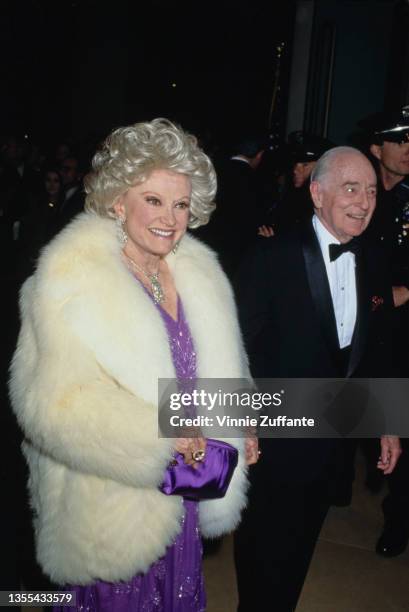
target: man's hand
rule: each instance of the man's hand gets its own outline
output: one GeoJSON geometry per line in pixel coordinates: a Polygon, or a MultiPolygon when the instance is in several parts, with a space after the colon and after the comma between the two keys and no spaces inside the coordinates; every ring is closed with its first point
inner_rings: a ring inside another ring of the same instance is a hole
{"type": "Polygon", "coordinates": [[[395,436],[382,436],[380,441],[381,449],[381,455],[377,464],[378,469],[382,470],[385,475],[391,474],[395,467],[400,456],[402,452],[399,437],[395,436]]]}
{"type": "Polygon", "coordinates": [[[246,461],[247,465],[251,465],[257,463],[260,455],[258,448],[258,440],[256,436],[252,436],[245,439],[245,445],[246,461]]]}
{"type": "Polygon", "coordinates": [[[394,306],[397,307],[401,306],[405,304],[409,301],[409,289],[405,286],[395,286],[391,289],[393,289],[393,294],[394,306]]]}
{"type": "Polygon", "coordinates": [[[258,235],[268,238],[274,236],[274,231],[272,227],[271,226],[263,225],[258,228],[258,235]]]}

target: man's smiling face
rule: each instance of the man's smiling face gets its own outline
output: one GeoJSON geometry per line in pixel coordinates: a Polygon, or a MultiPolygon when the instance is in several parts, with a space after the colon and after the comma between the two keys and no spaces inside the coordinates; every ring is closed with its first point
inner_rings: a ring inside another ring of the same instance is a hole
{"type": "Polygon", "coordinates": [[[329,168],[321,180],[311,182],[311,192],[317,215],[323,224],[335,238],[344,243],[361,234],[368,226],[376,205],[376,175],[369,161],[360,152],[342,153],[332,160],[329,168]]]}

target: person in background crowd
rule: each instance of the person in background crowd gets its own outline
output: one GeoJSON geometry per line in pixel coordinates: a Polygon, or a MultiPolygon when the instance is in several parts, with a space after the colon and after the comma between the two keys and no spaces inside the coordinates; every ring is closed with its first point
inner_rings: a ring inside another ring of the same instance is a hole
{"type": "Polygon", "coordinates": [[[309,189],[309,181],[311,173],[317,161],[325,152],[336,145],[324,138],[306,133],[302,131],[297,131],[290,134],[288,138],[288,154],[291,170],[289,181],[289,185],[275,211],[273,232],[279,232],[291,228],[295,225],[311,218],[313,214],[313,204],[309,189]]]}
{"type": "Polygon", "coordinates": [[[14,269],[9,262],[11,254],[17,256],[21,223],[22,218],[28,213],[31,196],[39,192],[39,174],[30,167],[27,160],[30,152],[30,142],[22,135],[13,134],[6,140],[1,149],[0,170],[0,248],[2,255],[2,262],[6,262],[7,269],[12,276],[14,273],[14,269]]]}
{"type": "Polygon", "coordinates": [[[160,487],[176,449],[184,455],[186,463],[194,465],[197,450],[207,453],[205,438],[173,439],[158,437],[158,378],[193,379],[197,378],[248,378],[249,372],[236,315],[232,290],[212,251],[185,232],[206,223],[215,206],[216,176],[210,160],[198,147],[195,138],[163,118],[114,130],[93,158],[93,169],[86,178],[87,208],[43,250],[35,274],[26,281],[21,294],[22,327],[12,364],[10,389],[13,408],[25,435],[24,450],[30,469],[29,487],[34,514],[37,556],[44,571],[56,583],[76,592],[76,610],[111,612],[156,610],[160,612],[205,612],[200,532],[212,538],[236,527],[246,500],[246,461],[255,462],[258,457],[256,440],[238,440],[239,462],[225,498],[200,502],[162,494],[160,487]]]}
{"type": "Polygon", "coordinates": [[[199,237],[213,247],[218,254],[223,268],[229,277],[233,277],[243,253],[252,242],[256,239],[258,228],[263,221],[265,213],[265,203],[257,169],[261,161],[267,142],[263,136],[253,135],[238,142],[235,148],[235,154],[218,167],[218,187],[217,208],[214,217],[206,228],[199,233],[199,237]]]}
{"type": "Polygon", "coordinates": [[[55,146],[53,159],[59,166],[63,163],[66,158],[70,157],[73,153],[73,148],[71,143],[69,139],[62,139],[55,146]]]}
{"type": "Polygon", "coordinates": [[[40,155],[39,150],[35,144],[34,148],[29,140],[28,135],[13,134],[7,139],[2,148],[2,160],[10,179],[14,178],[23,186],[25,191],[32,192],[38,190],[39,184],[39,177],[38,158],[40,155]]]}
{"type": "Polygon", "coordinates": [[[263,223],[258,229],[258,235],[266,237],[270,237],[274,235],[274,227],[277,211],[287,189],[289,160],[289,156],[286,142],[273,148],[267,149],[261,161],[258,171],[264,193],[264,200],[266,203],[266,211],[263,223]]]}
{"type": "Polygon", "coordinates": [[[58,216],[63,199],[62,179],[58,169],[55,167],[47,167],[42,174],[42,181],[43,187],[40,193],[36,196],[32,197],[29,213],[23,218],[21,222],[19,254],[19,278],[24,279],[28,277],[34,270],[35,265],[40,249],[50,241],[59,229],[59,220],[58,216]]]}
{"type": "MultiPolygon", "coordinates": [[[[368,159],[357,150],[349,147],[337,147],[326,152],[318,161],[312,173],[310,189],[315,211],[314,217],[269,240],[261,239],[255,249],[244,259],[237,285],[237,294],[241,322],[253,376],[257,378],[344,378],[388,375],[390,366],[390,316],[392,309],[392,293],[385,260],[379,249],[359,238],[368,226],[376,204],[376,175],[368,159]],[[372,296],[378,296],[378,307],[372,308],[372,296]]],[[[338,441],[333,439],[284,438],[260,439],[261,459],[251,470],[249,504],[235,538],[235,556],[239,595],[239,612],[294,612],[321,527],[329,506],[328,488],[338,441]]],[[[377,467],[387,475],[393,472],[400,453],[399,438],[386,435],[381,438],[381,452],[377,467]]]]}
{"type": "Polygon", "coordinates": [[[80,159],[72,155],[63,160],[59,169],[62,180],[64,193],[62,201],[58,211],[58,221],[59,229],[61,229],[66,225],[80,212],[84,210],[85,194],[83,188],[82,180],[83,174],[80,165],[80,159]]]}

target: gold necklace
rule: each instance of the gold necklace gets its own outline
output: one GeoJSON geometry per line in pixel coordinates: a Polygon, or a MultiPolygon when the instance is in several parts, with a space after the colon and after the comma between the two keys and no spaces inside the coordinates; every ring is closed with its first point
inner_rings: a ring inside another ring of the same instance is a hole
{"type": "Polygon", "coordinates": [[[159,280],[159,270],[155,273],[150,273],[145,270],[140,266],[131,258],[126,254],[124,253],[126,257],[135,269],[140,273],[146,276],[149,280],[151,284],[151,290],[153,298],[155,304],[161,304],[165,299],[165,295],[163,289],[159,280]]]}

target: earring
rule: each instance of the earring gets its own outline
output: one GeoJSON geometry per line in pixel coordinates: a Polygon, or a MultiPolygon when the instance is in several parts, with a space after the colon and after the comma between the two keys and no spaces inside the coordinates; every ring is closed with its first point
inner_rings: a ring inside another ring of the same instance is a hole
{"type": "Polygon", "coordinates": [[[172,249],[172,253],[175,254],[176,254],[177,251],[179,247],[180,241],[179,241],[177,242],[176,242],[172,249]]]}
{"type": "Polygon", "coordinates": [[[127,242],[128,238],[128,236],[126,232],[124,227],[125,221],[125,217],[121,216],[117,216],[116,219],[116,226],[118,239],[122,246],[125,246],[127,242]]]}

